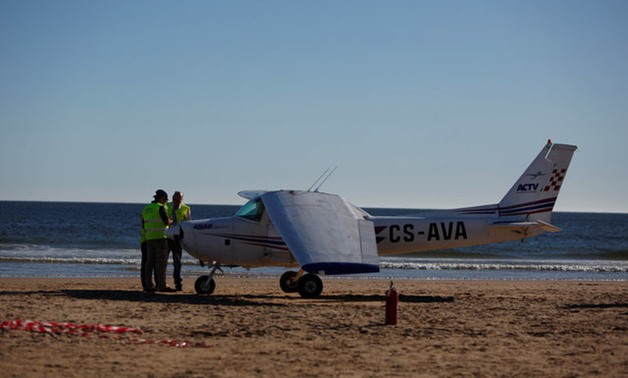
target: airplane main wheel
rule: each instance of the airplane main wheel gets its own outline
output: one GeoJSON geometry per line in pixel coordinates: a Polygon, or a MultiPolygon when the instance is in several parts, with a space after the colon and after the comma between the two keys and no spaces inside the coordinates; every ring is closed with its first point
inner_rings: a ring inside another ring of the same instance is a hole
{"type": "Polygon", "coordinates": [[[298,291],[298,286],[296,281],[294,281],[294,278],[297,274],[297,272],[291,271],[285,271],[280,278],[280,286],[282,290],[286,293],[293,293],[298,291]]]}
{"type": "Polygon", "coordinates": [[[306,274],[299,279],[297,285],[298,291],[302,298],[315,298],[319,297],[322,292],[323,288],[323,284],[321,279],[317,275],[313,274],[306,274]]]}
{"type": "Polygon", "coordinates": [[[198,277],[196,281],[195,282],[195,289],[197,294],[208,295],[212,294],[215,289],[216,284],[213,278],[208,281],[210,282],[207,282],[207,281],[209,277],[208,275],[204,275],[199,277],[198,277]]]}

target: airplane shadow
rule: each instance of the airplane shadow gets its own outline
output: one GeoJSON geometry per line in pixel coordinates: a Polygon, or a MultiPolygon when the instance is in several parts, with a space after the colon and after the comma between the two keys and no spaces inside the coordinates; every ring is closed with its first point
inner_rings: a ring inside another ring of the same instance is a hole
{"type": "Polygon", "coordinates": [[[194,294],[190,294],[174,293],[170,294],[154,293],[147,293],[139,291],[111,290],[63,290],[62,292],[71,297],[79,299],[104,300],[121,301],[152,303],[170,303],[185,304],[212,305],[235,306],[283,306],[286,304],[268,302],[268,301],[277,297],[267,296],[239,295],[217,295],[205,296],[194,294]]]}
{"type": "MultiPolygon", "coordinates": [[[[126,301],[133,302],[194,304],[203,305],[242,306],[274,306],[281,307],[289,304],[273,302],[278,299],[286,300],[292,303],[298,302],[303,303],[314,301],[319,303],[332,302],[378,302],[385,303],[385,295],[324,295],[315,299],[302,299],[298,294],[282,296],[262,295],[215,295],[205,296],[194,294],[171,293],[173,294],[150,293],[128,290],[62,290],[61,292],[68,296],[79,299],[98,300],[126,301]]],[[[435,303],[454,302],[454,297],[428,296],[400,295],[398,300],[402,303],[435,303]]]]}
{"type": "MultiPolygon", "coordinates": [[[[352,294],[348,295],[323,295],[317,300],[326,301],[351,302],[380,302],[384,303],[387,298],[383,295],[357,295],[352,294]]],[[[446,297],[442,296],[426,296],[399,294],[399,303],[438,303],[453,302],[455,297],[449,296],[446,297]]]]}
{"type": "Polygon", "coordinates": [[[53,290],[38,290],[36,291],[0,291],[0,297],[5,296],[14,296],[33,295],[39,294],[42,295],[59,295],[59,291],[53,290]]]}
{"type": "Polygon", "coordinates": [[[598,303],[596,304],[568,304],[564,306],[564,308],[569,309],[594,309],[617,308],[628,308],[628,303],[598,303]]]}

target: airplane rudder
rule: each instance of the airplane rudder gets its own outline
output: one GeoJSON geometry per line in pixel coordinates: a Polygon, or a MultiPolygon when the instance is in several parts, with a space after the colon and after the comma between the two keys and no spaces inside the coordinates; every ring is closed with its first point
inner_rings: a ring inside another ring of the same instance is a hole
{"type": "Polygon", "coordinates": [[[568,167],[574,152],[577,147],[563,144],[553,144],[549,140],[548,143],[534,160],[499,204],[499,212],[501,217],[510,217],[515,216],[524,217],[529,220],[536,219],[547,222],[551,221],[551,214],[566,175],[568,167]]]}
{"type": "Polygon", "coordinates": [[[547,184],[543,190],[550,193],[551,191],[558,192],[562,186],[569,166],[574,153],[578,146],[562,144],[554,144],[548,154],[547,159],[553,163],[552,171],[547,184]]]}

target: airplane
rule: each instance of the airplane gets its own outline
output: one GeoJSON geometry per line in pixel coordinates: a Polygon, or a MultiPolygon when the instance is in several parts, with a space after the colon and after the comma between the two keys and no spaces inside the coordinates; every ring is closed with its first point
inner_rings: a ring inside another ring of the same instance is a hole
{"type": "Polygon", "coordinates": [[[211,295],[217,286],[213,277],[222,265],[248,268],[265,266],[298,267],[298,271],[288,269],[279,279],[280,288],[287,293],[298,292],[302,298],[317,298],[322,294],[323,284],[320,275],[379,273],[378,256],[394,255],[518,240],[536,236],[544,232],[559,232],[559,228],[551,224],[551,215],[576,146],[564,144],[555,144],[549,141],[498,204],[494,204],[447,210],[430,211],[410,216],[373,216],[338,195],[313,190],[242,191],[237,194],[249,200],[232,216],[183,222],[165,231],[169,238],[180,238],[183,248],[203,266],[210,263],[210,274],[199,276],[195,283],[195,289],[198,294],[211,295]]]}

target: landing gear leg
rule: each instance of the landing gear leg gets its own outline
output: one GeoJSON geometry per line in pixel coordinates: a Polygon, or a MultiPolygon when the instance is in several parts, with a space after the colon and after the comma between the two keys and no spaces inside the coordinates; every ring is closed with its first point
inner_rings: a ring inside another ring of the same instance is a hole
{"type": "Polygon", "coordinates": [[[218,269],[221,273],[224,273],[219,262],[214,262],[211,268],[209,275],[205,275],[198,277],[195,283],[195,289],[197,294],[208,295],[212,294],[215,289],[216,284],[213,277],[218,269]]]}
{"type": "Polygon", "coordinates": [[[298,287],[297,283],[300,278],[306,272],[302,269],[297,272],[291,271],[285,271],[280,278],[280,286],[282,290],[286,293],[292,293],[298,291],[298,287]]]}
{"type": "Polygon", "coordinates": [[[301,269],[298,272],[288,271],[283,274],[280,279],[280,285],[282,290],[287,293],[298,292],[302,298],[315,298],[319,297],[323,289],[323,284],[321,279],[315,274],[305,274],[305,270],[301,269]]]}

